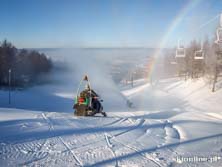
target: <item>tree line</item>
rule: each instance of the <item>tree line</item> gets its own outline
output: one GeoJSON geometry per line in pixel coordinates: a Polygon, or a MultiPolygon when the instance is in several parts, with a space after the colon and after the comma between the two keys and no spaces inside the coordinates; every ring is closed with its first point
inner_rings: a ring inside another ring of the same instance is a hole
{"type": "Polygon", "coordinates": [[[164,59],[165,69],[167,72],[185,79],[189,78],[193,79],[201,77],[205,77],[212,85],[212,91],[215,91],[215,85],[218,80],[219,77],[221,77],[222,67],[222,47],[214,42],[215,40],[210,41],[207,37],[203,43],[193,40],[188,44],[186,48],[182,46],[181,48],[184,48],[185,52],[185,57],[176,57],[175,50],[177,50],[177,48],[175,48],[170,51],[166,52],[164,59]],[[198,56],[202,56],[204,58],[196,58],[198,52],[198,56]]]}
{"type": "Polygon", "coordinates": [[[37,52],[38,51],[23,49],[18,49],[9,42],[5,40],[0,43],[0,86],[8,86],[9,84],[9,79],[12,81],[10,81],[12,86],[24,86],[24,85],[33,83],[37,80],[40,75],[47,73],[52,69],[52,62],[45,54],[37,52]]]}

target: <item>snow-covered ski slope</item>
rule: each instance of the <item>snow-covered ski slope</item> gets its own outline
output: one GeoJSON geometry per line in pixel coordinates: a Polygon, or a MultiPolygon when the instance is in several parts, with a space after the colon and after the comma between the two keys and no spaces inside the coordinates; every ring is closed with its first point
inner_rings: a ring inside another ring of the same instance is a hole
{"type": "MultiPolygon", "coordinates": [[[[1,106],[5,106],[5,108],[0,108],[0,166],[134,166],[147,166],[151,167],[172,166],[221,166],[222,162],[222,90],[212,93],[207,85],[200,79],[196,81],[181,81],[177,78],[172,78],[159,81],[151,85],[143,80],[139,81],[134,88],[127,86],[121,86],[123,98],[127,99],[133,103],[132,108],[127,108],[125,104],[119,111],[116,106],[112,108],[112,101],[106,102],[105,106],[108,116],[107,118],[101,117],[74,117],[72,112],[71,105],[73,96],[65,92],[53,92],[53,88],[45,90],[41,88],[42,91],[38,91],[38,87],[22,92],[17,92],[20,103],[14,103],[18,109],[12,108],[6,108],[6,101],[2,104],[7,96],[7,92],[1,92],[1,106]],[[39,103],[47,99],[47,103],[41,104],[46,107],[41,108],[39,103]],[[24,103],[24,96],[28,102],[33,102],[33,105],[24,103]],[[43,95],[42,92],[51,92],[50,96],[43,95]],[[69,105],[66,110],[61,110],[65,105],[69,105]],[[61,102],[57,97],[63,97],[61,102]],[[55,101],[52,105],[48,103],[55,101]],[[35,108],[31,108],[34,104],[35,108]]],[[[121,99],[119,105],[123,105],[121,99]]]]}

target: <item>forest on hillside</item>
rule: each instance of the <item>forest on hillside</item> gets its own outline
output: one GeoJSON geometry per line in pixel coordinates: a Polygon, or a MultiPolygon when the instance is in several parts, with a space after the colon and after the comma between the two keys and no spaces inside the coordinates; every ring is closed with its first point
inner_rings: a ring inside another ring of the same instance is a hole
{"type": "Polygon", "coordinates": [[[38,51],[32,50],[22,49],[18,49],[11,43],[6,40],[5,40],[0,43],[0,86],[23,86],[32,84],[36,82],[40,76],[50,72],[53,66],[52,61],[45,54],[37,52],[38,51]]]}
{"type": "Polygon", "coordinates": [[[164,59],[165,72],[169,73],[172,75],[176,75],[180,77],[185,79],[185,80],[189,78],[193,79],[202,77],[206,78],[209,83],[212,84],[212,91],[215,91],[215,85],[219,79],[220,81],[222,76],[221,74],[222,72],[222,52],[221,45],[220,43],[216,43],[214,38],[212,41],[207,38],[201,43],[201,42],[196,40],[192,40],[186,47],[182,45],[178,45],[177,48],[173,49],[170,51],[165,53],[164,57],[165,61],[164,59]]]}

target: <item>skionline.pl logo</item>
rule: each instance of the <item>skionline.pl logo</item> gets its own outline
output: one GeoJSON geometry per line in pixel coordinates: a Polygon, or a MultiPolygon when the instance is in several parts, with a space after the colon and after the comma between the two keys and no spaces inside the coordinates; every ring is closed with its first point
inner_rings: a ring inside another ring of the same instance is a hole
{"type": "Polygon", "coordinates": [[[189,157],[177,156],[175,160],[176,162],[181,164],[182,163],[192,163],[207,162],[211,162],[209,163],[218,162],[220,160],[222,160],[222,157],[220,156],[210,156],[206,157],[202,156],[193,156],[189,157]]]}

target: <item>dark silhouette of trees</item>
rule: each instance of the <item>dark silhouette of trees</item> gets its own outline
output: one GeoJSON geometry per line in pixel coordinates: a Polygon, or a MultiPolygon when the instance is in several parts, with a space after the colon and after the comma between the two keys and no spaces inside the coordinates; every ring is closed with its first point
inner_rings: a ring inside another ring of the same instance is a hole
{"type": "Polygon", "coordinates": [[[0,85],[3,86],[7,86],[9,81],[8,82],[9,69],[11,69],[11,81],[12,85],[17,86],[21,86],[27,84],[33,83],[37,80],[40,75],[47,73],[52,69],[52,63],[50,59],[46,57],[47,56],[42,53],[40,53],[36,51],[29,51],[24,49],[20,50],[14,47],[11,43],[4,40],[0,45],[0,85]]]}

